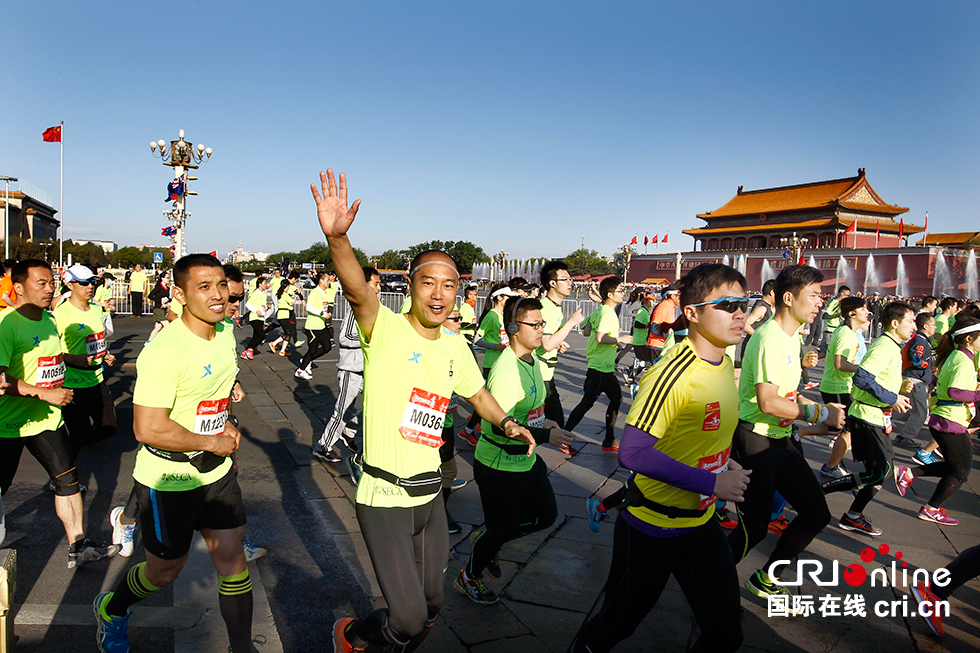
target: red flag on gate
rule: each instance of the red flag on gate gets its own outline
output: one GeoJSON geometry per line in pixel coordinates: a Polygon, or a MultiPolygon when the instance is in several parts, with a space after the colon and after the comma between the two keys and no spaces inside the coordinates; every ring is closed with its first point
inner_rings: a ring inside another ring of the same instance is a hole
{"type": "Polygon", "coordinates": [[[629,244],[632,245],[633,245],[637,244],[638,240],[636,234],[632,239],[629,244]]]}
{"type": "Polygon", "coordinates": [[[879,218],[876,223],[876,250],[878,247],[880,235],[880,218],[879,218]]]}
{"type": "Polygon", "coordinates": [[[800,265],[806,265],[806,262],[804,254],[802,249],[801,248],[798,263],[800,265]]]}
{"type": "Polygon", "coordinates": [[[644,245],[647,246],[649,242],[649,238],[648,234],[646,234],[644,240],[644,245]]]}
{"type": "Polygon", "coordinates": [[[661,242],[665,244],[668,242],[668,238],[669,232],[666,232],[661,242]]]}
{"type": "Polygon", "coordinates": [[[658,235],[656,234],[652,237],[651,242],[651,243],[655,244],[658,243],[658,235]]]}
{"type": "Polygon", "coordinates": [[[217,257],[217,253],[216,251],[212,251],[209,255],[210,255],[215,258],[219,258],[217,257]]]}
{"type": "Polygon", "coordinates": [[[48,142],[62,142],[62,126],[56,126],[46,129],[42,134],[43,141],[48,142]]]}
{"type": "Polygon", "coordinates": [[[899,239],[901,242],[901,240],[904,235],[904,217],[902,217],[900,223],[899,239]]]}

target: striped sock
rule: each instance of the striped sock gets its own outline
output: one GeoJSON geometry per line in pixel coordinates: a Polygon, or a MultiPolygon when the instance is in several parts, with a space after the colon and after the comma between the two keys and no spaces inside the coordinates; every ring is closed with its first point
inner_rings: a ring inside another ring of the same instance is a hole
{"type": "Polygon", "coordinates": [[[127,573],[125,581],[119,585],[105,604],[104,611],[107,616],[125,616],[130,606],[146,598],[159,588],[148,581],[145,571],[146,562],[142,562],[131,568],[127,573]]]}
{"type": "Polygon", "coordinates": [[[232,651],[236,653],[244,653],[252,650],[251,645],[252,640],[251,631],[253,606],[252,587],[248,569],[240,573],[232,576],[220,576],[219,595],[219,605],[221,614],[226,624],[232,651]]]}

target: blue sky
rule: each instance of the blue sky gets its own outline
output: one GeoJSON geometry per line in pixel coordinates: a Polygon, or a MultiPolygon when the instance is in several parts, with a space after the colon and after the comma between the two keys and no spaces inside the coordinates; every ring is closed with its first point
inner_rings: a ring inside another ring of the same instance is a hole
{"type": "Polygon", "coordinates": [[[752,189],[853,176],[861,166],[885,201],[911,208],[905,219],[919,225],[928,210],[931,232],[979,229],[980,6],[970,2],[685,2],[299,2],[276,4],[247,2],[87,3],[12,0],[4,5],[5,34],[0,44],[6,95],[0,118],[0,174],[24,178],[59,201],[58,146],[41,141],[42,130],[65,120],[65,236],[160,244],[169,170],[150,155],[149,141],[176,139],[178,129],[215,150],[192,187],[187,238],[192,250],[228,252],[241,241],[247,251],[298,250],[321,238],[308,186],[326,166],[347,172],[352,196],[364,200],[350,240],[370,254],[429,240],[471,240],[489,252],[505,250],[513,257],[562,256],[584,244],[606,256],[637,234],[670,232],[669,250],[690,250],[694,242],[680,230],[701,225],[695,215],[727,203],[739,185],[752,189]]]}

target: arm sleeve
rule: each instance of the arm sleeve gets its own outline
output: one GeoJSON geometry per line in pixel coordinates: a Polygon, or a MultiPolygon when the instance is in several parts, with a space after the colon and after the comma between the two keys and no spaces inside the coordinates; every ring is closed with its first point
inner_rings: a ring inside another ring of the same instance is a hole
{"type": "Polygon", "coordinates": [[[980,402],[980,391],[971,391],[953,387],[949,387],[947,390],[947,394],[952,400],[970,403],[980,402]]]}
{"type": "Polygon", "coordinates": [[[715,481],[715,475],[708,471],[686,465],[674,459],[656,448],[658,439],[648,433],[630,425],[626,425],[620,444],[619,457],[619,464],[640,474],[675,487],[700,494],[709,495],[713,493],[715,481]]]}
{"type": "Polygon", "coordinates": [[[889,391],[878,384],[874,375],[861,366],[853,375],[853,381],[855,386],[871,394],[880,401],[890,406],[894,404],[898,399],[898,394],[889,391]]]}

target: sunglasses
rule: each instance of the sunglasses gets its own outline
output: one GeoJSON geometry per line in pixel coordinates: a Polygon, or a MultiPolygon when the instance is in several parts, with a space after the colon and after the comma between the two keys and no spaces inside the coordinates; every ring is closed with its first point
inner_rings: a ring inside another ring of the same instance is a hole
{"type": "Polygon", "coordinates": [[[718,310],[733,314],[740,310],[744,313],[748,311],[749,299],[745,297],[726,297],[720,299],[704,302],[692,304],[690,305],[696,307],[709,305],[718,310]]]}
{"type": "Polygon", "coordinates": [[[82,286],[88,286],[92,284],[94,282],[91,280],[76,280],[72,283],[76,283],[82,286]]]}
{"type": "Polygon", "coordinates": [[[228,298],[229,303],[237,303],[243,300],[245,296],[244,294],[239,294],[237,295],[229,295],[229,300],[228,298]]]}
{"type": "Polygon", "coordinates": [[[461,322],[461,316],[457,316],[455,317],[450,317],[446,318],[447,321],[460,322],[461,322]]]}

